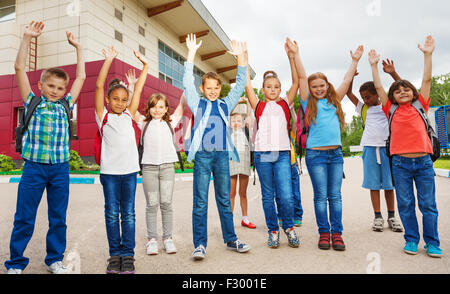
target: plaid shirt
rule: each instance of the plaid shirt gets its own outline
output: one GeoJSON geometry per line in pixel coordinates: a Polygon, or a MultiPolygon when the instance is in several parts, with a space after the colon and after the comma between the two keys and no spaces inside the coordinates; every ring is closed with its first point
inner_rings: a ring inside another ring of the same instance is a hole
{"type": "MultiPolygon", "coordinates": [[[[42,100],[36,109],[31,118],[28,129],[24,132],[23,139],[23,145],[22,158],[33,162],[49,164],[64,163],[69,161],[70,154],[68,120],[66,112],[60,101],[52,102],[41,96],[42,100]]],[[[24,104],[26,112],[32,99],[35,95],[31,91],[24,104]]],[[[71,95],[67,94],[64,98],[69,102],[70,108],[72,111],[74,106],[71,95]]]]}

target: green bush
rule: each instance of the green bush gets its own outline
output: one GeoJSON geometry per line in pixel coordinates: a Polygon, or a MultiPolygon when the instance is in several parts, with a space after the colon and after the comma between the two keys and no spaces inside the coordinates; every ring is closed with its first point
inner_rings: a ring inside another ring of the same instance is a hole
{"type": "MultiPolygon", "coordinates": [[[[181,152],[181,156],[183,164],[185,170],[188,169],[193,169],[194,165],[194,162],[190,163],[187,160],[187,155],[183,152],[181,152]]],[[[180,165],[178,161],[175,164],[175,169],[180,169],[180,165]]]]}
{"type": "Polygon", "coordinates": [[[69,169],[72,170],[77,170],[86,169],[87,167],[87,166],[77,152],[73,150],[70,151],[69,169]]]}
{"type": "Polygon", "coordinates": [[[3,172],[11,171],[17,168],[11,157],[1,154],[0,155],[0,171],[3,172]]]}

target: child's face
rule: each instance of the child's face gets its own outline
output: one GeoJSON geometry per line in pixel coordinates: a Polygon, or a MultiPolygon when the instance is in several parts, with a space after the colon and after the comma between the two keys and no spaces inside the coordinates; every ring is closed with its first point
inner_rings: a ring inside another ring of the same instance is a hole
{"type": "Polygon", "coordinates": [[[238,114],[239,115],[233,115],[230,120],[231,125],[234,130],[237,130],[242,128],[244,123],[243,120],[242,116],[238,114]]]}
{"type": "Polygon", "coordinates": [[[215,79],[206,79],[203,85],[199,86],[201,91],[205,96],[208,100],[213,101],[217,100],[220,96],[221,88],[221,84],[215,79]]]}
{"type": "Polygon", "coordinates": [[[367,90],[364,90],[359,92],[365,104],[369,106],[375,106],[379,104],[380,103],[378,95],[371,92],[367,90]]]}
{"type": "Polygon", "coordinates": [[[114,90],[110,94],[109,98],[107,95],[106,100],[109,106],[111,112],[115,114],[122,114],[125,110],[127,108],[128,100],[128,91],[122,88],[118,88],[114,90]]]}
{"type": "Polygon", "coordinates": [[[163,100],[159,100],[157,104],[154,107],[150,108],[150,114],[153,120],[154,119],[162,119],[167,112],[168,110],[168,108],[163,100]]]}
{"type": "Polygon", "coordinates": [[[264,83],[264,88],[263,86],[262,92],[267,100],[272,101],[278,99],[281,93],[281,85],[278,79],[274,78],[268,78],[264,83]]]}
{"type": "Polygon", "coordinates": [[[328,88],[329,90],[329,86],[328,84],[325,80],[318,78],[319,79],[312,80],[309,85],[310,89],[311,92],[313,96],[319,99],[325,98],[327,94],[328,88]]]}
{"type": "Polygon", "coordinates": [[[55,102],[59,100],[64,97],[64,95],[66,92],[66,81],[63,79],[57,77],[51,76],[50,76],[43,82],[39,81],[38,83],[38,87],[44,97],[53,102],[55,102]]]}
{"type": "Polygon", "coordinates": [[[407,104],[411,103],[414,97],[413,89],[406,87],[401,86],[393,92],[393,94],[395,101],[399,104],[407,104]]]}

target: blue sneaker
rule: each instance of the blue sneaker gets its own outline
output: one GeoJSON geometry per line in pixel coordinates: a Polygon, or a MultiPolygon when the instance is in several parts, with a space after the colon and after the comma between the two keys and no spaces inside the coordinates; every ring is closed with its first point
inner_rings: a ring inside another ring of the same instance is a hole
{"type": "Polygon", "coordinates": [[[280,220],[278,221],[279,227],[282,227],[282,220],[280,220]]]}
{"type": "Polygon", "coordinates": [[[416,255],[418,252],[418,244],[413,242],[407,242],[403,249],[405,253],[412,255],[416,255]]]}
{"type": "Polygon", "coordinates": [[[427,249],[427,255],[431,257],[440,258],[442,257],[442,250],[438,247],[431,244],[428,244],[423,248],[427,249]]]}
{"type": "Polygon", "coordinates": [[[239,240],[234,240],[236,241],[231,241],[227,243],[227,250],[238,251],[236,252],[243,253],[248,251],[252,248],[250,246],[246,244],[239,240]]]}
{"type": "Polygon", "coordinates": [[[205,257],[206,253],[206,249],[203,245],[199,245],[194,251],[192,254],[192,258],[195,260],[203,260],[205,257]]]}
{"type": "Polygon", "coordinates": [[[294,220],[294,226],[297,227],[303,226],[302,225],[302,220],[301,219],[298,219],[294,220]]]}

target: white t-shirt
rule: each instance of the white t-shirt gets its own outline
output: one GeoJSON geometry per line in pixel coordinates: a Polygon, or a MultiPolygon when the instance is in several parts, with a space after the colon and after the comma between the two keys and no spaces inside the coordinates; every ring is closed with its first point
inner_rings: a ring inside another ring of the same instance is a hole
{"type": "Polygon", "coordinates": [[[95,114],[97,124],[100,130],[105,116],[108,112],[108,120],[103,129],[100,170],[100,174],[119,175],[123,175],[133,173],[139,171],[140,169],[134,128],[133,128],[131,115],[128,109],[121,115],[110,113],[105,108],[102,116],[102,120],[99,120],[97,114],[95,114]],[[129,114],[128,116],[125,112],[129,114]]]}
{"type": "MultiPolygon", "coordinates": [[[[385,114],[382,109],[382,104],[376,106],[372,106],[367,109],[365,127],[361,141],[360,145],[363,146],[381,147],[385,147],[386,143],[389,133],[388,125],[388,121],[385,114]]],[[[361,115],[363,103],[359,102],[356,108],[356,112],[361,115]]]]}
{"type": "MultiPolygon", "coordinates": [[[[158,120],[152,119],[148,124],[144,139],[144,150],[142,158],[142,164],[157,165],[161,165],[161,164],[178,162],[178,158],[175,147],[173,141],[173,137],[170,128],[164,120],[158,120]]],[[[174,130],[180,120],[172,117],[171,125],[174,130]]],[[[147,123],[144,122],[141,127],[142,132],[143,131],[147,123]]]]}

